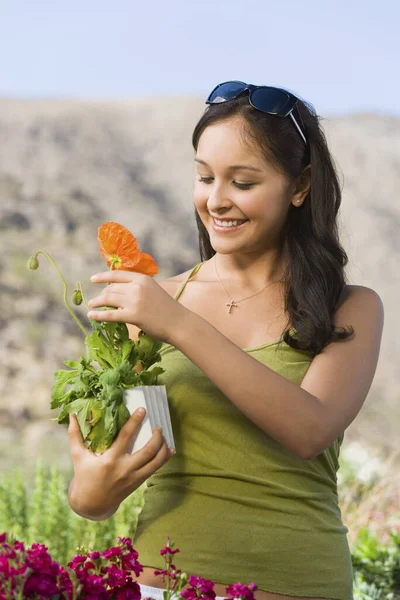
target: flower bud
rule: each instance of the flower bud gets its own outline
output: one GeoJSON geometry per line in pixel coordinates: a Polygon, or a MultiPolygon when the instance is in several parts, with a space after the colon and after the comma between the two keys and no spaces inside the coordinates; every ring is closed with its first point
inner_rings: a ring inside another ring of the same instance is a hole
{"type": "Polygon", "coordinates": [[[72,298],[73,304],[78,305],[80,305],[82,302],[82,294],[80,290],[79,289],[75,289],[72,295],[72,298]]]}
{"type": "Polygon", "coordinates": [[[39,262],[36,256],[37,255],[32,255],[27,264],[27,265],[30,270],[34,270],[38,269],[39,265],[39,262]]]}

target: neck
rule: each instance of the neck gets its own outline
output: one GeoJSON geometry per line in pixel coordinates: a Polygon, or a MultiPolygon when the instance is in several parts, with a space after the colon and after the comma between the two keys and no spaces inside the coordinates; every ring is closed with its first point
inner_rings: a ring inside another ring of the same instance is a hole
{"type": "Polygon", "coordinates": [[[225,255],[217,253],[212,258],[217,276],[221,280],[235,286],[238,289],[244,289],[250,291],[257,291],[267,285],[276,282],[282,281],[286,269],[287,263],[281,254],[276,253],[253,258],[248,255],[225,255]]]}

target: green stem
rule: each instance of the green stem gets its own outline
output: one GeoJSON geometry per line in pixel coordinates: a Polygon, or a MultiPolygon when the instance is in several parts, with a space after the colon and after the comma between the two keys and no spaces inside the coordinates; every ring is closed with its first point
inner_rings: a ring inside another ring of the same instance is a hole
{"type": "Polygon", "coordinates": [[[89,333],[85,328],[72,309],[68,302],[67,292],[68,294],[67,284],[64,278],[55,263],[51,256],[43,249],[39,249],[34,253],[33,257],[36,258],[39,254],[43,254],[49,261],[52,265],[56,271],[63,284],[64,288],[64,303],[66,307],[70,314],[86,337],[89,333]]]}
{"type": "Polygon", "coordinates": [[[83,290],[81,282],[77,282],[77,288],[81,293],[83,302],[85,306],[88,311],[90,310],[90,308],[87,303],[83,290]]]}
{"type": "MultiPolygon", "coordinates": [[[[170,588],[171,584],[171,579],[170,575],[167,575],[167,590],[166,588],[167,595],[166,593],[167,600],[170,600],[171,598],[171,592],[170,588]]],[[[167,570],[170,571],[172,560],[172,556],[168,554],[167,554],[165,558],[166,558],[167,570]]]]}

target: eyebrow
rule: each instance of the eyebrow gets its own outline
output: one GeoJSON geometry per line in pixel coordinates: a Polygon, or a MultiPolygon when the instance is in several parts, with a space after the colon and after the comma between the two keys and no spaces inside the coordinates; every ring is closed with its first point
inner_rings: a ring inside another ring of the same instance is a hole
{"type": "MultiPolygon", "coordinates": [[[[258,172],[262,172],[262,170],[258,168],[250,166],[242,165],[233,165],[235,166],[231,166],[227,169],[230,171],[239,170],[248,170],[258,172]]],[[[205,161],[198,158],[193,159],[197,162],[209,167],[209,166],[205,161]]]]}

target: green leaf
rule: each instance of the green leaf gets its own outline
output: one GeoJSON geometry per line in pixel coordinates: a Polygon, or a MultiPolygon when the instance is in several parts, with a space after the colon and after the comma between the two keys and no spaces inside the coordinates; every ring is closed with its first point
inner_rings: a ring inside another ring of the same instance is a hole
{"type": "Polygon", "coordinates": [[[51,396],[52,401],[51,404],[51,408],[56,408],[62,404],[65,400],[70,392],[66,392],[65,389],[68,384],[71,384],[78,375],[78,371],[76,370],[66,371],[68,370],[57,370],[54,374],[55,378],[55,382],[53,388],[51,396]]]}
{"type": "Polygon", "coordinates": [[[120,362],[123,362],[130,359],[134,357],[135,358],[137,357],[137,353],[135,345],[133,341],[129,339],[123,342],[121,348],[120,346],[119,354],[120,362]]]}
{"type": "Polygon", "coordinates": [[[116,334],[119,340],[122,342],[130,339],[129,336],[129,331],[127,326],[126,323],[117,323],[118,328],[117,326],[116,334]]]}
{"type": "Polygon", "coordinates": [[[77,370],[79,370],[81,366],[81,363],[76,361],[69,360],[65,360],[67,361],[64,361],[64,364],[72,369],[77,370]]]}
{"type": "Polygon", "coordinates": [[[120,430],[126,422],[130,417],[131,416],[128,409],[125,404],[122,403],[118,408],[116,413],[117,427],[118,433],[120,430]]]}
{"type": "Polygon", "coordinates": [[[140,372],[139,374],[142,386],[143,385],[158,385],[157,382],[158,375],[159,375],[165,372],[165,369],[164,369],[160,367],[154,367],[153,369],[146,371],[140,372]]]}
{"type": "Polygon", "coordinates": [[[116,386],[112,386],[106,385],[100,393],[99,398],[102,402],[104,406],[110,406],[115,407],[122,403],[123,397],[123,388],[116,386]]]}
{"type": "Polygon", "coordinates": [[[84,397],[90,395],[92,386],[90,384],[88,378],[86,378],[80,377],[79,380],[74,383],[71,388],[70,392],[74,392],[73,393],[77,399],[79,397],[84,397]]]}
{"type": "Polygon", "coordinates": [[[93,330],[96,331],[102,331],[103,329],[103,323],[96,320],[93,320],[89,319],[89,321],[93,330]]]}
{"type": "Polygon", "coordinates": [[[140,374],[133,369],[131,363],[125,360],[119,367],[120,377],[121,375],[120,385],[123,385],[125,387],[131,387],[134,385],[141,385],[140,374]]]}
{"type": "Polygon", "coordinates": [[[119,381],[120,381],[121,377],[119,369],[115,368],[116,369],[110,369],[102,373],[99,378],[99,382],[101,386],[109,385],[113,386],[118,385],[119,381]]]}
{"type": "Polygon", "coordinates": [[[82,431],[82,427],[87,414],[90,409],[90,406],[93,401],[93,398],[78,398],[67,404],[63,407],[58,416],[58,423],[69,424],[69,415],[74,412],[78,413],[77,414],[78,420],[82,431]]]}
{"type": "Polygon", "coordinates": [[[106,369],[115,367],[117,363],[117,359],[115,351],[110,346],[100,332],[94,332],[85,338],[85,344],[87,349],[88,359],[90,361],[94,360],[101,366],[106,369]]]}
{"type": "Polygon", "coordinates": [[[91,407],[89,424],[91,428],[87,437],[88,445],[92,451],[102,453],[111,445],[117,433],[117,425],[116,420],[113,415],[112,407],[110,406],[104,407],[99,401],[95,401],[91,407]]]}

